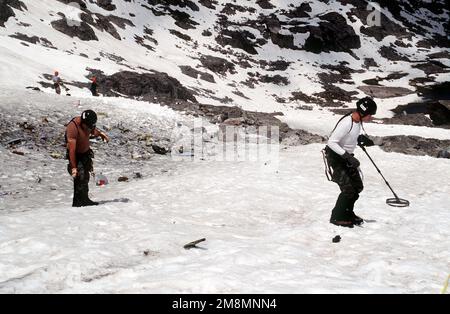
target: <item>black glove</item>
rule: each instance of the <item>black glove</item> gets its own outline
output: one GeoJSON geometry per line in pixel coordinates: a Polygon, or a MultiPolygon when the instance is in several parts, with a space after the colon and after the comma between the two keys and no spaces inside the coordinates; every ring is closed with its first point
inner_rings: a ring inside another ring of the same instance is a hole
{"type": "Polygon", "coordinates": [[[368,147],[373,146],[375,145],[373,141],[368,137],[362,134],[358,136],[357,142],[358,146],[363,147],[368,147]]]}
{"type": "Polygon", "coordinates": [[[360,166],[360,163],[357,158],[356,158],[351,154],[350,154],[347,152],[345,152],[342,156],[343,159],[347,162],[347,166],[352,168],[356,168],[360,166]]]}

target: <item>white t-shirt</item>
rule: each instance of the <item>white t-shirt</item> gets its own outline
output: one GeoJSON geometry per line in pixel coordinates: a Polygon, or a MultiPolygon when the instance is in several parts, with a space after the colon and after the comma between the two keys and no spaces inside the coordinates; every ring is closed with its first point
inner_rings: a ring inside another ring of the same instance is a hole
{"type": "Polygon", "coordinates": [[[341,120],[338,124],[333,132],[330,137],[327,144],[329,148],[330,148],[339,155],[342,155],[346,152],[353,153],[356,147],[357,143],[357,139],[361,132],[361,123],[352,121],[352,116],[350,115],[341,120]]]}
{"type": "Polygon", "coordinates": [[[58,83],[58,85],[61,81],[60,77],[58,76],[53,76],[52,80],[53,80],[54,83],[58,83]]]}

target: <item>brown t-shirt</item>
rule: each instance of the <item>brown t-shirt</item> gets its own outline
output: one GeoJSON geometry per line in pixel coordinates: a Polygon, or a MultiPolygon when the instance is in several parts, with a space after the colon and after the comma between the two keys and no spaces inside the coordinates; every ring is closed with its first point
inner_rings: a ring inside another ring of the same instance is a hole
{"type": "Polygon", "coordinates": [[[81,123],[81,118],[77,116],[74,120],[67,125],[67,140],[74,139],[76,140],[76,152],[77,154],[81,154],[87,152],[90,148],[90,141],[89,143],[90,134],[82,128],[81,123]]]}

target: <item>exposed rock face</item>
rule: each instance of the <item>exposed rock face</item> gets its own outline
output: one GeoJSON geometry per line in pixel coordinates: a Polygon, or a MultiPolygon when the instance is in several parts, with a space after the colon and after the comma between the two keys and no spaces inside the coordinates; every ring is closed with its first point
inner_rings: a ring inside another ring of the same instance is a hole
{"type": "Polygon", "coordinates": [[[56,0],[58,1],[65,4],[74,3],[76,3],[83,11],[87,9],[87,4],[86,6],[85,0],[56,0]]]}
{"type": "Polygon", "coordinates": [[[79,26],[69,26],[66,19],[63,19],[51,22],[52,27],[57,30],[71,37],[77,37],[81,40],[85,41],[89,41],[93,40],[98,41],[98,39],[93,29],[85,22],[81,22],[79,26]]]}
{"type": "Polygon", "coordinates": [[[292,62],[287,62],[283,60],[269,61],[268,63],[266,60],[262,60],[261,59],[260,64],[265,70],[270,71],[283,71],[287,70],[291,63],[292,62]]]}
{"type": "MultiPolygon", "coordinates": [[[[182,8],[189,8],[194,11],[199,11],[199,7],[193,1],[189,0],[147,0],[148,4],[151,5],[155,6],[159,5],[164,7],[165,8],[172,6],[176,6],[182,8]]],[[[217,1],[213,0],[202,0],[204,1],[199,1],[204,5],[210,4],[212,5],[213,3],[217,4],[217,1]]]]}
{"type": "Polygon", "coordinates": [[[244,13],[248,12],[253,13],[256,11],[254,8],[237,5],[230,3],[226,3],[224,7],[221,12],[223,14],[231,15],[235,15],[236,13],[237,12],[244,13]]]}
{"type": "Polygon", "coordinates": [[[193,20],[192,20],[190,15],[184,12],[176,10],[175,10],[171,12],[172,17],[176,20],[176,25],[186,30],[191,29],[195,29],[195,26],[199,24],[193,20]]]}
{"type": "Polygon", "coordinates": [[[393,119],[400,119],[403,121],[407,121],[414,125],[417,125],[417,118],[413,118],[409,116],[419,115],[423,116],[422,121],[426,121],[425,115],[428,115],[431,120],[433,126],[446,128],[450,128],[450,81],[437,84],[418,87],[418,94],[425,99],[423,102],[411,103],[405,105],[401,105],[391,111],[397,114],[393,119]],[[415,119],[412,122],[411,119],[415,119]]]}
{"type": "Polygon", "coordinates": [[[314,143],[322,143],[326,140],[322,136],[316,135],[303,130],[292,130],[287,124],[282,122],[274,116],[282,114],[280,113],[270,113],[246,111],[237,107],[205,105],[205,104],[188,103],[183,101],[169,102],[167,105],[171,107],[172,109],[182,111],[195,116],[204,116],[209,119],[212,123],[216,123],[220,125],[230,125],[246,127],[275,126],[279,128],[280,140],[284,145],[302,145],[314,143]]]}
{"type": "Polygon", "coordinates": [[[215,4],[216,5],[219,3],[215,0],[199,0],[199,3],[207,8],[212,9],[216,9],[216,8],[215,4]]]}
{"type": "Polygon", "coordinates": [[[40,38],[36,36],[31,36],[31,37],[27,35],[19,33],[15,33],[17,34],[10,35],[8,36],[14,38],[27,42],[34,44],[38,44],[39,43],[46,47],[56,49],[51,42],[47,40],[48,39],[42,37],[40,38]]]}
{"type": "Polygon", "coordinates": [[[446,100],[437,101],[433,100],[420,103],[411,103],[406,105],[402,105],[392,110],[396,115],[393,119],[399,119],[406,120],[408,116],[420,115],[423,116],[428,115],[432,122],[432,126],[446,127],[450,127],[450,101],[446,100]]]}
{"type": "Polygon", "coordinates": [[[245,30],[241,31],[237,31],[223,30],[221,34],[215,39],[220,45],[224,46],[229,45],[237,49],[241,49],[250,54],[254,55],[258,54],[255,48],[258,45],[252,40],[256,40],[255,36],[251,33],[245,30]]]}
{"type": "Polygon", "coordinates": [[[24,9],[26,10],[27,8],[24,3],[18,0],[0,0],[0,27],[4,27],[5,26],[5,22],[7,22],[10,17],[14,17],[15,15],[14,11],[12,10],[13,8],[19,10],[23,11],[24,9]]]}
{"type": "Polygon", "coordinates": [[[115,38],[119,40],[121,40],[121,38],[119,34],[113,24],[104,16],[99,14],[95,14],[95,22],[93,17],[87,14],[82,13],[82,20],[88,23],[93,26],[100,31],[105,31],[115,38]]]}
{"type": "Polygon", "coordinates": [[[108,11],[112,11],[116,9],[116,7],[113,3],[112,5],[112,0],[97,0],[97,5],[104,9],[108,11]]]}
{"type": "Polygon", "coordinates": [[[326,139],[323,137],[319,135],[310,133],[304,130],[290,130],[284,134],[281,143],[285,145],[294,146],[301,145],[305,145],[313,143],[325,143],[326,139]]]}
{"type": "Polygon", "coordinates": [[[308,26],[310,34],[304,45],[304,49],[311,52],[317,53],[333,51],[340,52],[348,52],[352,49],[356,49],[361,47],[360,37],[355,34],[354,28],[348,25],[344,17],[335,12],[331,12],[320,17],[323,21],[319,23],[319,26],[308,26]]]}
{"type": "Polygon", "coordinates": [[[386,98],[399,97],[415,93],[415,91],[410,90],[406,88],[400,87],[375,86],[371,85],[373,86],[359,86],[358,89],[362,90],[365,94],[372,97],[385,99],[386,98]]]}
{"type": "Polygon", "coordinates": [[[442,150],[448,148],[450,145],[450,140],[442,140],[418,137],[416,136],[388,136],[390,137],[375,138],[375,143],[381,147],[384,151],[391,152],[401,153],[411,155],[417,155],[422,156],[427,155],[433,157],[437,157],[442,150]]]}
{"type": "Polygon", "coordinates": [[[412,67],[417,68],[425,72],[425,73],[428,77],[430,74],[443,73],[449,73],[450,71],[450,67],[449,67],[438,61],[434,60],[430,60],[430,61],[425,62],[414,65],[412,67]]]}
{"type": "MultiPolygon", "coordinates": [[[[401,1],[377,0],[376,1],[382,8],[387,8],[394,18],[401,22],[409,31],[426,37],[430,37],[429,31],[430,23],[426,20],[428,19],[425,15],[421,14],[418,8],[426,9],[435,14],[440,14],[433,20],[437,23],[443,24],[448,23],[448,15],[443,14],[444,10],[448,10],[448,1],[429,1],[431,2],[417,0],[401,1]],[[405,13],[413,14],[415,18],[413,22],[405,13]]],[[[436,33],[431,35],[433,37],[426,40],[432,45],[436,45],[442,47],[450,47],[450,42],[447,37],[436,33]]]]}
{"type": "Polygon", "coordinates": [[[97,81],[99,86],[98,93],[109,96],[125,95],[131,97],[141,97],[144,99],[153,101],[157,100],[163,102],[176,99],[196,102],[194,95],[189,90],[182,86],[180,82],[164,73],[157,72],[153,73],[143,73],[143,74],[127,71],[119,72],[107,77],[103,73],[93,70],[90,71],[97,76],[97,81]]]}
{"type": "Polygon", "coordinates": [[[368,85],[376,85],[380,86],[379,82],[385,81],[386,80],[388,81],[393,80],[397,80],[403,77],[408,75],[407,73],[399,72],[393,72],[395,73],[391,73],[385,77],[380,77],[378,76],[374,78],[370,79],[363,80],[363,84],[364,83],[368,85]]]}
{"type": "Polygon", "coordinates": [[[408,62],[410,60],[405,56],[403,55],[398,53],[393,45],[391,43],[391,46],[382,46],[379,50],[380,55],[385,58],[392,61],[404,61],[408,62]]]}
{"type": "Polygon", "coordinates": [[[208,73],[199,71],[189,66],[180,66],[182,73],[188,76],[192,77],[196,79],[199,78],[206,81],[213,83],[215,83],[214,76],[208,73]]]}
{"type": "Polygon", "coordinates": [[[331,84],[327,84],[322,87],[326,90],[312,95],[321,99],[319,104],[323,106],[329,106],[333,107],[340,106],[345,102],[351,102],[354,98],[357,92],[347,91],[337,86],[331,84]]]}
{"type": "Polygon", "coordinates": [[[380,18],[379,25],[372,25],[374,21],[371,18],[370,14],[374,12],[377,8],[364,1],[354,0],[338,0],[344,4],[349,4],[355,6],[347,14],[348,18],[353,21],[356,21],[355,17],[362,22],[363,26],[361,26],[360,30],[362,34],[373,37],[378,41],[382,41],[386,36],[393,35],[399,38],[410,37],[411,33],[406,29],[397,23],[393,21],[384,14],[380,12],[380,18]],[[371,22],[372,24],[368,26],[368,22],[371,22]]]}
{"type": "Polygon", "coordinates": [[[294,45],[294,36],[292,35],[286,35],[278,33],[271,32],[270,37],[273,43],[281,48],[293,49],[294,50],[299,50],[300,48],[294,45]]]}
{"type": "Polygon", "coordinates": [[[271,0],[256,0],[256,3],[263,9],[271,9],[276,7],[269,1],[271,0]]]}
{"type": "Polygon", "coordinates": [[[433,127],[434,126],[432,120],[431,120],[423,114],[399,114],[392,118],[384,119],[384,123],[387,124],[412,125],[419,126],[433,127]]]}
{"type": "Polygon", "coordinates": [[[440,83],[426,86],[422,86],[418,87],[418,91],[420,95],[429,100],[450,100],[450,82],[444,82],[440,83]]]}
{"type": "Polygon", "coordinates": [[[265,83],[272,83],[278,85],[287,85],[290,83],[288,79],[288,78],[282,76],[277,74],[277,75],[272,76],[266,75],[261,76],[260,78],[260,82],[265,83]]]}
{"type": "Polygon", "coordinates": [[[235,73],[235,65],[229,61],[225,59],[217,57],[209,56],[201,56],[200,60],[204,67],[205,67],[213,72],[218,73],[224,75],[228,72],[233,73],[235,73]]]}
{"type": "Polygon", "coordinates": [[[174,35],[183,40],[186,41],[190,42],[192,40],[190,36],[187,35],[176,30],[170,29],[169,32],[174,35]]]}
{"type": "Polygon", "coordinates": [[[292,9],[287,12],[282,12],[282,16],[283,15],[292,19],[299,18],[306,18],[311,16],[307,13],[312,11],[312,9],[309,3],[301,3],[301,4],[293,9],[292,9]]]}

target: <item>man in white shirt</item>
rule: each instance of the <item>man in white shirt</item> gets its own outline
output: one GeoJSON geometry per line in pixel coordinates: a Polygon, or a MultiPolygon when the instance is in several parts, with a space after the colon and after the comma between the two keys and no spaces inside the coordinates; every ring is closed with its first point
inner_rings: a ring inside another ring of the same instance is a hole
{"type": "Polygon", "coordinates": [[[357,145],[364,146],[372,146],[374,142],[365,136],[360,134],[362,129],[362,123],[370,121],[372,116],[376,114],[377,106],[375,102],[369,97],[361,98],[357,103],[357,110],[345,116],[338,122],[329,139],[325,149],[327,161],[332,170],[332,180],[339,185],[341,192],[331,214],[330,223],[340,226],[349,227],[363,223],[363,220],[354,213],[354,204],[359,197],[359,193],[363,190],[363,183],[360,174],[359,168],[360,162],[354,157],[353,153],[357,145]]]}

